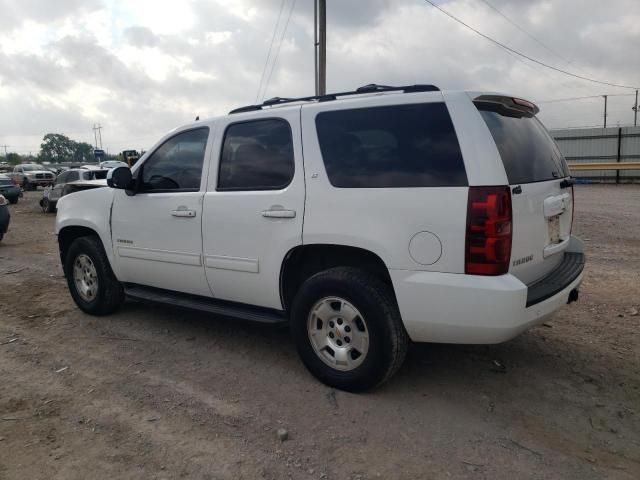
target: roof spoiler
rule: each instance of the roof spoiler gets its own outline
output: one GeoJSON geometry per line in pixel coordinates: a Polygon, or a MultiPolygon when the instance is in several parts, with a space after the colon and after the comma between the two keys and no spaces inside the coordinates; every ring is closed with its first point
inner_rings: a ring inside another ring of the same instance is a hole
{"type": "Polygon", "coordinates": [[[539,107],[532,102],[523,99],[499,95],[481,95],[473,99],[473,102],[477,105],[483,105],[490,106],[504,114],[510,116],[534,116],[540,112],[539,107]]]}

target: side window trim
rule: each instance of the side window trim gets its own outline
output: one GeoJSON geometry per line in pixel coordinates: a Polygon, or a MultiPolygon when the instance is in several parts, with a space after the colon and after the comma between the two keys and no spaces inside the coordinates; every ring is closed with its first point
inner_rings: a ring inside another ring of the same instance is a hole
{"type": "Polygon", "coordinates": [[[135,172],[134,176],[136,180],[136,194],[176,193],[192,193],[201,191],[202,187],[202,174],[205,168],[205,162],[207,162],[206,153],[207,149],[210,145],[211,128],[207,125],[196,126],[176,132],[166,139],[147,155],[144,161],[140,163],[135,172]],[[207,137],[201,175],[201,183],[199,188],[164,189],[142,190],[140,184],[144,172],[144,168],[148,161],[168,142],[182,134],[198,130],[204,130],[207,129],[207,137]]]}
{"type": "Polygon", "coordinates": [[[295,177],[296,169],[295,152],[293,134],[293,130],[289,121],[285,117],[270,116],[233,122],[226,125],[222,134],[220,148],[217,165],[217,174],[215,190],[221,192],[236,192],[259,191],[280,191],[286,189],[293,181],[295,177]],[[282,122],[287,126],[291,140],[292,150],[292,170],[291,175],[287,183],[281,186],[269,187],[220,187],[221,171],[226,137],[230,128],[237,125],[252,123],[273,120],[282,122]]]}

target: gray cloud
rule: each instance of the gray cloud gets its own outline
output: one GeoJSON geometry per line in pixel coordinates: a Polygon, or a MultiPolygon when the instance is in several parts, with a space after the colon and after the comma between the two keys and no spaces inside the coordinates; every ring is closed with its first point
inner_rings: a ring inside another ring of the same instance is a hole
{"type": "MultiPolygon", "coordinates": [[[[48,131],[84,132],[90,141],[92,123],[99,120],[105,127],[103,138],[115,148],[148,146],[165,131],[199,116],[223,114],[233,107],[253,103],[281,1],[238,1],[233,7],[253,8],[253,16],[226,10],[212,0],[188,1],[195,20],[190,29],[172,35],[149,26],[123,21],[114,23],[111,43],[98,38],[89,25],[79,25],[80,33],[55,39],[44,45],[42,54],[8,53],[0,48],[0,88],[12,89],[11,101],[3,102],[4,119],[0,123],[0,141],[19,145],[34,144],[48,131]],[[161,78],[118,54],[120,47],[136,48],[146,56],[160,55],[173,61],[161,78]],[[85,98],[71,98],[73,90],[87,85],[107,92],[93,109],[84,108],[85,98]],[[56,102],[38,102],[40,98],[60,99],[56,102]]],[[[544,69],[506,52],[460,26],[421,0],[375,0],[371,1],[347,0],[328,3],[328,88],[337,92],[373,82],[391,84],[434,83],[445,89],[478,89],[501,90],[535,100],[607,93],[630,93],[624,90],[582,82],[544,69]]],[[[559,54],[551,53],[478,0],[449,0],[441,6],[500,41],[548,63],[589,76],[626,84],[640,84],[636,60],[640,36],[640,15],[636,0],[613,0],[605,4],[597,0],[529,1],[488,0],[495,6],[559,54]]],[[[313,93],[312,3],[298,1],[265,96],[301,96],[313,93]]],[[[54,28],[57,22],[106,7],[96,0],[66,0],[55,2],[25,0],[20,3],[0,0],[4,11],[0,21],[0,35],[18,27],[29,19],[54,28]]],[[[597,124],[601,117],[600,99],[579,102],[542,104],[542,119],[552,126],[597,124]]],[[[610,98],[610,123],[631,121],[630,97],[610,98]]]]}
{"type": "Polygon", "coordinates": [[[58,21],[72,15],[94,10],[102,6],[102,2],[98,0],[21,0],[17,1],[13,0],[0,0],[0,30],[9,31],[20,26],[25,20],[32,20],[38,22],[49,23],[58,21]]]}

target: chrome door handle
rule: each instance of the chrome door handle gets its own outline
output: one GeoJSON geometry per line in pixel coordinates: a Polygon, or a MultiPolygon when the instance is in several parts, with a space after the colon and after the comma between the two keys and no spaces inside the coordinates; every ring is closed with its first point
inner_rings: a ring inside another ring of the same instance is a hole
{"type": "Polygon", "coordinates": [[[177,217],[183,217],[192,218],[196,216],[196,211],[194,210],[188,210],[184,209],[186,210],[173,210],[171,213],[172,216],[177,217]]]}
{"type": "Polygon", "coordinates": [[[262,216],[269,218],[295,218],[296,214],[296,210],[266,210],[262,212],[262,216]]]}

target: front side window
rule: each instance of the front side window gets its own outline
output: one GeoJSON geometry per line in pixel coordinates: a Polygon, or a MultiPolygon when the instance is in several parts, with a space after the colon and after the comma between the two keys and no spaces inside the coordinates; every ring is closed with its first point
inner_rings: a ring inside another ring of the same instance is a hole
{"type": "Polygon", "coordinates": [[[226,129],[221,155],[217,191],[232,190],[275,190],[284,188],[291,182],[295,169],[292,136],[290,126],[284,119],[267,119],[233,124],[226,129]]]}
{"type": "Polygon", "coordinates": [[[204,127],[180,133],[169,139],[156,149],[142,166],[139,174],[140,184],[139,191],[143,192],[180,191],[198,191],[200,187],[205,151],[210,128],[204,127]]]}
{"type": "Polygon", "coordinates": [[[319,113],[316,118],[317,132],[322,155],[329,180],[333,186],[344,188],[442,187],[463,186],[468,185],[464,163],[455,131],[445,103],[439,102],[330,111],[319,113]]]}

